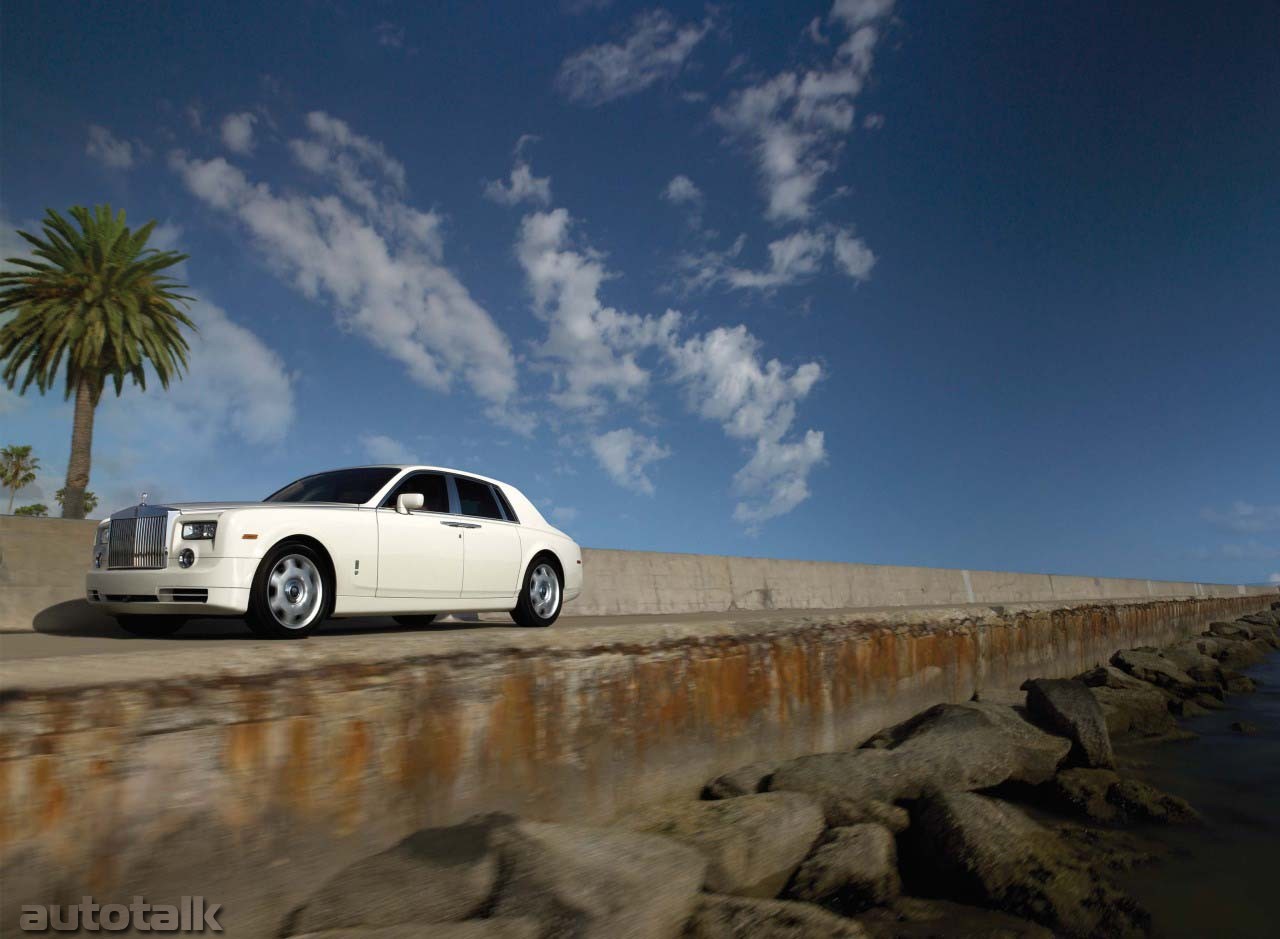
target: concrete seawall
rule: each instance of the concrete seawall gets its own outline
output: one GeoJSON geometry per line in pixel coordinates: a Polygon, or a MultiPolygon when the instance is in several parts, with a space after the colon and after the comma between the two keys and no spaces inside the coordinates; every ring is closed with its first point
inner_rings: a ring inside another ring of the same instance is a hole
{"type": "Polygon", "coordinates": [[[484,630],[380,636],[374,641],[261,644],[234,652],[127,654],[0,663],[0,873],[6,892],[4,932],[13,932],[10,912],[23,903],[73,902],[81,896],[159,898],[197,892],[225,905],[232,935],[270,935],[281,914],[348,860],[375,851],[425,824],[456,822],[476,812],[503,810],[543,819],[601,823],[657,801],[694,796],[707,779],[742,764],[856,745],[875,731],[937,702],[968,699],[977,689],[1013,688],[1030,676],[1066,676],[1105,660],[1118,648],[1171,642],[1221,620],[1268,607],[1271,596],[914,609],[806,617],[788,613],[768,622],[576,626],[498,635],[484,630]]]}
{"type": "MultiPolygon", "coordinates": [[[[579,599],[566,606],[566,615],[671,614],[771,610],[820,610],[894,606],[1096,601],[1107,600],[1241,596],[1275,591],[1234,585],[1049,574],[1015,573],[594,549],[584,549],[585,590],[579,599]]],[[[106,618],[83,602],[84,578],[96,522],[0,516],[0,631],[51,631],[106,622],[106,618]]]]}

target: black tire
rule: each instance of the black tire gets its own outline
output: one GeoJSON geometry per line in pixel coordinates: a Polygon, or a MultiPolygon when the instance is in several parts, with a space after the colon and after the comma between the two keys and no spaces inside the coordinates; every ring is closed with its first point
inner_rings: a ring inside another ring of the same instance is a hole
{"type": "Polygon", "coordinates": [[[548,555],[540,555],[532,561],[523,580],[516,608],[509,614],[518,625],[526,627],[547,627],[553,624],[560,614],[563,604],[563,579],[559,566],[548,555]],[[548,586],[547,577],[554,578],[554,598],[548,597],[542,590],[548,586]],[[548,611],[545,605],[549,600],[553,601],[548,611]],[[534,598],[541,597],[541,603],[534,598]]]}
{"type": "Polygon", "coordinates": [[[170,636],[179,630],[186,622],[186,617],[175,615],[155,615],[119,614],[115,618],[118,625],[126,631],[136,636],[150,638],[170,636]]]}
{"type": "Polygon", "coordinates": [[[402,626],[412,628],[430,626],[437,618],[437,614],[421,614],[419,615],[398,615],[392,617],[395,622],[402,626]]]}
{"type": "Polygon", "coordinates": [[[333,609],[333,581],[327,561],[311,546],[299,542],[285,542],[272,549],[258,568],[252,584],[246,621],[253,632],[262,638],[281,639],[305,639],[316,631],[333,609]],[[295,619],[288,611],[304,609],[295,619]],[[290,601],[296,588],[299,605],[290,601]],[[321,590],[318,599],[312,592],[317,589],[321,590]]]}

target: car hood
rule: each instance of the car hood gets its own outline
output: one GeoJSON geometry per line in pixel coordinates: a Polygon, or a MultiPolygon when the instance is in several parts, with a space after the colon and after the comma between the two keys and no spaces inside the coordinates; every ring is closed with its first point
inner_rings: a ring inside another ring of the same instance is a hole
{"type": "Polygon", "coordinates": [[[274,510],[285,509],[356,509],[360,507],[346,503],[300,503],[270,502],[224,502],[205,502],[165,503],[166,507],[187,514],[221,512],[236,509],[274,510]]]}

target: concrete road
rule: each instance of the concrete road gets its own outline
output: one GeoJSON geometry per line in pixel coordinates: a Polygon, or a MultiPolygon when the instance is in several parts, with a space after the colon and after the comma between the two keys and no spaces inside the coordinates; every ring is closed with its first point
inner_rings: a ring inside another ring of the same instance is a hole
{"type": "MultiPolygon", "coordinates": [[[[450,635],[461,641],[469,633],[483,633],[486,646],[501,637],[518,646],[535,634],[560,634],[585,628],[608,632],[658,624],[670,624],[674,626],[757,624],[797,618],[847,618],[853,611],[747,611],[731,613],[669,614],[618,616],[562,616],[550,630],[532,630],[518,627],[504,614],[463,614],[445,617],[428,627],[405,628],[386,618],[332,620],[303,644],[335,647],[357,645],[371,649],[375,643],[397,637],[423,636],[423,646],[434,646],[450,635]]],[[[243,621],[231,619],[190,620],[177,635],[157,639],[132,636],[107,621],[62,629],[56,632],[0,633],[0,662],[75,656],[172,652],[221,649],[227,651],[266,646],[299,645],[260,639],[252,635],[243,621]]]]}

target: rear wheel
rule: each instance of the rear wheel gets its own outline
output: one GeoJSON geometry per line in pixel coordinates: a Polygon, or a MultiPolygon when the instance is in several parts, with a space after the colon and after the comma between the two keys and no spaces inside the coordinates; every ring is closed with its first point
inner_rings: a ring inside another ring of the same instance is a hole
{"type": "Polygon", "coordinates": [[[122,614],[115,617],[118,625],[126,631],[136,636],[152,638],[172,635],[184,625],[186,618],[181,616],[173,615],[150,615],[122,614]]]}
{"type": "Polygon", "coordinates": [[[402,626],[409,627],[424,627],[432,624],[437,618],[437,614],[423,614],[419,615],[398,615],[392,617],[395,622],[402,626]]]}
{"type": "Polygon", "coordinates": [[[311,635],[326,617],[332,607],[332,586],[327,573],[327,566],[316,551],[307,544],[287,542],[274,548],[258,569],[252,586],[246,620],[254,633],[265,638],[284,639],[301,639],[311,635]]]}
{"type": "Polygon", "coordinates": [[[562,604],[562,585],[559,573],[555,566],[544,556],[535,559],[526,574],[516,608],[510,612],[513,619],[518,625],[529,627],[549,627],[559,616],[562,604]]]}

